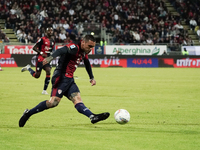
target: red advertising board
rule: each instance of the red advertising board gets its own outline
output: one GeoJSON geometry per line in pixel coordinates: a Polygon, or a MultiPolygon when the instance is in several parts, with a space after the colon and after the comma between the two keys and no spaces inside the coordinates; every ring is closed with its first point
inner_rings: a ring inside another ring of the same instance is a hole
{"type": "Polygon", "coordinates": [[[117,57],[113,56],[108,56],[110,57],[105,56],[104,58],[89,58],[89,59],[91,66],[96,67],[94,66],[105,67],[127,67],[127,59],[121,59],[117,57]]]}
{"type": "Polygon", "coordinates": [[[6,55],[7,54],[38,54],[36,52],[32,50],[33,45],[5,45],[4,50],[6,55]]]}
{"type": "Polygon", "coordinates": [[[200,59],[198,58],[180,58],[182,59],[177,59],[175,64],[174,65],[175,68],[200,68],[200,59]]]}
{"type": "MultiPolygon", "coordinates": [[[[5,45],[4,49],[4,53],[7,54],[38,54],[32,49],[33,47],[33,45],[5,45]]],[[[55,49],[57,49],[62,47],[65,45],[56,45],[55,49]]],[[[88,54],[94,54],[94,47],[91,52],[88,54]]]]}
{"type": "Polygon", "coordinates": [[[14,58],[10,56],[12,55],[10,54],[0,54],[0,61],[1,67],[18,67],[16,63],[14,58]]]}
{"type": "Polygon", "coordinates": [[[159,66],[162,67],[167,67],[182,68],[200,68],[200,58],[191,58],[187,57],[189,58],[159,58],[159,66]]]}

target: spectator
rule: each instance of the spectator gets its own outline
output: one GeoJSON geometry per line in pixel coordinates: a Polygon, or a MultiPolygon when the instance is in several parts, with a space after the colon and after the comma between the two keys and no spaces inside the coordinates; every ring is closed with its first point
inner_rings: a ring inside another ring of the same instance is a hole
{"type": "Polygon", "coordinates": [[[135,30],[133,34],[133,35],[138,42],[140,41],[140,34],[139,36],[138,31],[135,30]]]}
{"type": "Polygon", "coordinates": [[[69,11],[69,15],[73,16],[75,14],[74,7],[71,7],[69,11]]]}
{"type": "Polygon", "coordinates": [[[5,37],[5,33],[1,30],[1,25],[0,27],[0,36],[3,41],[5,37]]]}
{"type": "Polygon", "coordinates": [[[21,36],[19,40],[21,41],[19,42],[25,43],[26,42],[25,39],[27,39],[27,35],[24,30],[23,32],[22,30],[22,32],[21,36]]]}
{"type": "Polygon", "coordinates": [[[146,39],[146,44],[149,45],[153,45],[154,44],[151,38],[149,36],[147,40],[146,39]]]}
{"type": "Polygon", "coordinates": [[[162,36],[159,41],[160,45],[161,44],[165,43],[164,38],[162,36]]]}
{"type": "Polygon", "coordinates": [[[194,46],[194,42],[190,36],[188,39],[188,46],[194,46]]]}
{"type": "Polygon", "coordinates": [[[200,41],[200,27],[197,31],[197,35],[199,39],[199,43],[200,41]]]}
{"type": "Polygon", "coordinates": [[[64,42],[67,38],[65,34],[64,33],[63,29],[59,35],[59,40],[60,42],[64,42]]]}
{"type": "Polygon", "coordinates": [[[164,43],[170,43],[170,39],[171,38],[167,37],[164,39],[164,43]]]}
{"type": "Polygon", "coordinates": [[[162,28],[160,32],[159,30],[159,37],[164,38],[166,37],[166,32],[164,28],[162,28]]]}
{"type": "Polygon", "coordinates": [[[190,25],[190,29],[194,31],[195,27],[197,26],[197,22],[195,21],[193,17],[192,17],[189,23],[190,25]]]}
{"type": "Polygon", "coordinates": [[[55,31],[53,37],[55,42],[58,43],[60,42],[58,33],[55,31]]]}
{"type": "Polygon", "coordinates": [[[183,51],[182,50],[182,55],[189,55],[189,53],[185,47],[183,51]]]}
{"type": "Polygon", "coordinates": [[[83,25],[83,23],[79,22],[76,26],[78,33],[82,34],[84,30],[83,25]]]}
{"type": "Polygon", "coordinates": [[[54,21],[52,26],[54,30],[56,30],[58,26],[58,24],[56,24],[56,21],[54,21]]]}
{"type": "Polygon", "coordinates": [[[66,30],[70,28],[69,23],[68,25],[67,21],[64,21],[63,26],[62,27],[66,30]]]}
{"type": "Polygon", "coordinates": [[[174,26],[174,28],[181,29],[182,31],[183,27],[180,23],[179,21],[177,25],[176,23],[174,26]]]}

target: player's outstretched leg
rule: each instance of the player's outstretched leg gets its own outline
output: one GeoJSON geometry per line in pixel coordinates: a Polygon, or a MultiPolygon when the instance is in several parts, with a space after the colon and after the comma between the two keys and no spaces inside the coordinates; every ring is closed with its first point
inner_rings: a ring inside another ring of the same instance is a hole
{"type": "Polygon", "coordinates": [[[101,121],[105,120],[106,119],[110,116],[110,113],[107,112],[99,114],[94,114],[81,102],[82,103],[77,103],[75,106],[75,107],[78,111],[80,113],[88,117],[89,119],[90,117],[91,123],[93,123],[93,124],[98,122],[101,121]]]}
{"type": "Polygon", "coordinates": [[[28,71],[28,70],[31,66],[29,64],[27,65],[21,69],[21,72],[28,71]]]}
{"type": "Polygon", "coordinates": [[[30,110],[26,109],[23,114],[19,121],[19,127],[23,127],[29,118],[30,117],[29,112],[29,111],[30,110]]]}
{"type": "Polygon", "coordinates": [[[29,118],[34,114],[41,112],[47,109],[49,109],[49,107],[47,107],[47,103],[46,105],[47,100],[40,102],[38,105],[31,109],[30,110],[26,109],[23,114],[19,121],[19,127],[23,127],[26,123],[29,118]]]}
{"type": "Polygon", "coordinates": [[[92,124],[93,122],[93,124],[98,122],[101,121],[106,120],[110,115],[110,113],[109,112],[105,112],[105,113],[98,114],[94,114],[90,116],[91,122],[92,124]]]}

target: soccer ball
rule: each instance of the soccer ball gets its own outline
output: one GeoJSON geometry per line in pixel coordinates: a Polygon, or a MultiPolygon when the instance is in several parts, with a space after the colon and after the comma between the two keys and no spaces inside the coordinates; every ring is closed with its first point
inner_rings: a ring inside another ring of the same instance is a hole
{"type": "Polygon", "coordinates": [[[125,124],[129,122],[130,120],[130,115],[128,111],[124,109],[120,109],[118,110],[114,113],[114,117],[117,123],[121,124],[125,124]]]}

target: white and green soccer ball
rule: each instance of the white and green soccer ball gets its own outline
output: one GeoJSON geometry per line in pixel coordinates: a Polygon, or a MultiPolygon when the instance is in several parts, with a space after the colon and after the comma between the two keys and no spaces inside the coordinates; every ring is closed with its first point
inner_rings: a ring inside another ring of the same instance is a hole
{"type": "Polygon", "coordinates": [[[118,110],[114,113],[114,117],[117,123],[121,124],[125,124],[129,122],[130,120],[130,115],[128,111],[124,109],[120,109],[118,110]]]}

